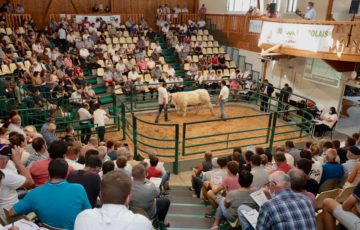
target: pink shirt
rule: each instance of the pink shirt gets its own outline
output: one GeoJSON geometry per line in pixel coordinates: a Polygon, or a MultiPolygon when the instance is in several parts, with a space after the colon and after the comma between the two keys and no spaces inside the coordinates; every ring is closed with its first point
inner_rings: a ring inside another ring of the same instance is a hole
{"type": "Polygon", "coordinates": [[[221,183],[222,186],[227,192],[238,189],[240,188],[240,184],[238,182],[238,176],[228,176],[224,178],[221,183]]]}

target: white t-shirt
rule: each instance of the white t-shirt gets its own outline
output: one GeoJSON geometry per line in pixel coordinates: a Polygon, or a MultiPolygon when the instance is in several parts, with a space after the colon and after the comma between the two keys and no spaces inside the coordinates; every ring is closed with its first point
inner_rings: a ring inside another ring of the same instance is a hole
{"type": "Polygon", "coordinates": [[[128,74],[128,78],[134,81],[137,80],[137,79],[139,76],[137,72],[135,71],[136,72],[130,71],[128,74]]]}
{"type": "Polygon", "coordinates": [[[337,114],[325,114],[323,118],[322,122],[330,128],[332,128],[334,124],[338,119],[338,118],[337,114]],[[326,119],[331,119],[332,121],[330,122],[326,121],[326,119]]]}
{"type": "Polygon", "coordinates": [[[103,204],[102,208],[88,209],[81,212],[77,217],[75,223],[74,229],[77,230],[129,230],[137,229],[146,230],[153,230],[152,223],[144,216],[139,214],[135,214],[127,209],[124,205],[108,204],[103,204]]]}
{"type": "Polygon", "coordinates": [[[0,213],[3,214],[3,209],[6,208],[12,207],[14,204],[18,202],[18,195],[16,191],[19,187],[20,187],[25,183],[26,179],[24,176],[16,174],[6,169],[2,169],[0,170],[4,173],[4,177],[1,182],[0,197],[0,213]]]}
{"type": "Polygon", "coordinates": [[[223,86],[220,92],[219,98],[221,96],[222,96],[222,100],[226,100],[229,96],[229,94],[230,92],[228,87],[227,86],[223,86]]]}
{"type": "Polygon", "coordinates": [[[312,167],[309,175],[310,177],[311,178],[315,180],[319,183],[321,179],[323,170],[322,163],[323,162],[318,161],[314,161],[314,164],[313,162],[312,167]]]}
{"type": "Polygon", "coordinates": [[[78,111],[79,119],[80,121],[85,120],[91,119],[92,117],[92,116],[88,110],[84,108],[80,108],[78,111]]]}
{"type": "Polygon", "coordinates": [[[165,88],[161,86],[161,87],[158,88],[158,92],[159,98],[158,100],[159,104],[163,104],[165,103],[163,102],[168,103],[168,94],[166,88],[165,88]]]}
{"type": "Polygon", "coordinates": [[[107,114],[105,110],[101,109],[96,109],[98,110],[95,110],[93,114],[95,127],[98,127],[105,126],[105,120],[108,120],[109,119],[106,114],[107,114]]]}

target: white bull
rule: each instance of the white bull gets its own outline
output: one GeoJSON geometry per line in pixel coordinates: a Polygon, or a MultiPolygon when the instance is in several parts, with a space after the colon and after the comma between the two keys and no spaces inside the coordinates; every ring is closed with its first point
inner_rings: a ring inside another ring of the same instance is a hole
{"type": "Polygon", "coordinates": [[[205,106],[209,108],[213,116],[214,114],[213,107],[211,103],[210,96],[207,90],[203,89],[199,89],[197,90],[185,92],[179,92],[171,94],[170,93],[170,98],[171,102],[175,105],[175,109],[178,111],[183,111],[183,116],[186,116],[187,108],[187,106],[195,106],[196,110],[196,114],[197,114],[201,106],[205,106]]]}

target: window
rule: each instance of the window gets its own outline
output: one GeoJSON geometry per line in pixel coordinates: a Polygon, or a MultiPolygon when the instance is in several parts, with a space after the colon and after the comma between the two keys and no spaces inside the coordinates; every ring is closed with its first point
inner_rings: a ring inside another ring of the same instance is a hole
{"type": "Polygon", "coordinates": [[[296,12],[297,8],[297,6],[298,0],[288,0],[287,5],[287,12],[296,12]]]}
{"type": "Polygon", "coordinates": [[[228,11],[237,12],[247,12],[249,10],[250,6],[257,6],[257,0],[228,0],[228,11]]]}

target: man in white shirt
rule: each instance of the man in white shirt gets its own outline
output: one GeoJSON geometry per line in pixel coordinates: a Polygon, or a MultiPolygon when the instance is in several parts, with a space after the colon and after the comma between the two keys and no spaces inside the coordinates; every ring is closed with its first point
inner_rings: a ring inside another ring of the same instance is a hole
{"type": "Polygon", "coordinates": [[[128,210],[127,206],[130,204],[130,195],[132,184],[131,178],[123,172],[117,171],[113,171],[104,175],[101,184],[101,189],[100,196],[103,204],[101,208],[98,208],[85,210],[78,215],[75,221],[75,230],[100,230],[104,229],[111,230],[130,230],[135,229],[150,230],[154,229],[151,223],[146,217],[139,214],[135,214],[128,210]]]}
{"type": "Polygon", "coordinates": [[[153,97],[153,95],[155,91],[157,91],[158,86],[159,88],[159,82],[157,78],[155,77],[157,76],[152,76],[152,78],[149,82],[149,87],[148,87],[151,94],[151,100],[153,97]]]}
{"type": "Polygon", "coordinates": [[[88,49],[84,46],[79,50],[79,54],[81,58],[82,57],[84,59],[86,59],[90,54],[88,49]]]}
{"type": "Polygon", "coordinates": [[[4,208],[8,208],[13,206],[14,204],[18,202],[18,195],[16,189],[23,187],[28,188],[32,187],[34,183],[28,169],[26,169],[21,160],[21,152],[20,147],[16,146],[12,149],[10,145],[0,145],[0,176],[1,180],[0,199],[0,215],[4,216],[4,208]],[[7,169],[5,169],[10,159],[10,156],[19,174],[17,174],[7,169]]]}
{"type": "Polygon", "coordinates": [[[95,110],[96,109],[93,114],[94,122],[95,127],[98,134],[99,142],[104,141],[105,129],[105,120],[109,120],[109,116],[110,116],[106,111],[100,108],[100,104],[98,102],[95,106],[95,110]]]}
{"type": "Polygon", "coordinates": [[[133,66],[132,70],[128,73],[128,79],[129,79],[133,82],[138,81],[136,80],[140,77],[139,76],[135,68],[133,66]]]}
{"type": "Polygon", "coordinates": [[[11,132],[16,132],[22,134],[26,139],[26,135],[22,127],[21,126],[22,119],[21,119],[20,115],[16,115],[14,116],[10,119],[10,123],[8,127],[9,134],[11,132]]]}
{"type": "Polygon", "coordinates": [[[218,102],[220,105],[221,119],[226,119],[224,110],[225,104],[229,96],[229,89],[226,85],[226,81],[222,80],[221,83],[221,89],[220,94],[218,98],[218,102]]]}
{"type": "Polygon", "coordinates": [[[155,122],[156,123],[160,122],[159,121],[160,116],[163,109],[164,109],[165,122],[166,121],[170,121],[168,118],[168,107],[169,97],[168,93],[166,89],[166,84],[164,81],[158,89],[158,98],[159,108],[155,122]]]}
{"type": "Polygon", "coordinates": [[[89,123],[90,125],[90,119],[92,119],[92,116],[89,111],[89,104],[85,103],[84,103],[83,107],[79,109],[77,113],[78,113],[80,124],[82,126],[81,133],[81,142],[87,144],[91,136],[91,129],[89,123]]]}
{"type": "Polygon", "coordinates": [[[304,17],[304,19],[309,20],[315,20],[316,18],[316,12],[314,8],[314,3],[312,2],[308,2],[307,11],[304,17]]]}

